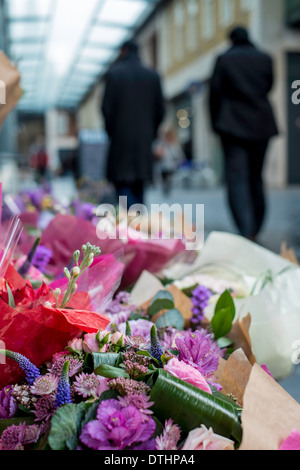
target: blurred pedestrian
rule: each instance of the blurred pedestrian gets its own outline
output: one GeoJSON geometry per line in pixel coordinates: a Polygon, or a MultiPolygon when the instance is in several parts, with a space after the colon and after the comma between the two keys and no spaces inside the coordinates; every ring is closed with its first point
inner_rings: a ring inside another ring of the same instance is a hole
{"type": "Polygon", "coordinates": [[[160,167],[161,174],[164,194],[167,195],[169,194],[172,186],[172,177],[175,172],[179,167],[186,159],[186,158],[179,142],[178,141],[176,133],[173,127],[168,127],[162,131],[160,136],[155,143],[154,148],[154,154],[159,163],[160,167]]]}
{"type": "Polygon", "coordinates": [[[156,72],[144,66],[139,57],[138,45],[134,42],[130,41],[123,44],[120,61],[110,69],[106,76],[106,84],[102,107],[107,132],[110,138],[110,148],[108,159],[107,175],[110,182],[114,183],[118,196],[127,196],[129,207],[136,203],[142,204],[144,200],[144,186],[146,182],[152,180],[153,162],[152,144],[157,135],[158,129],[163,119],[165,110],[160,78],[156,72]]]}
{"type": "Polygon", "coordinates": [[[230,34],[232,46],[228,51],[218,57],[211,81],[210,92],[210,111],[213,129],[220,136],[225,156],[225,171],[229,202],[233,216],[241,235],[254,241],[261,229],[264,220],[266,207],[262,171],[270,138],[278,134],[276,122],[268,96],[273,84],[273,61],[270,56],[256,47],[249,39],[248,31],[242,27],[236,27],[230,34]]]}
{"type": "Polygon", "coordinates": [[[30,150],[31,157],[30,158],[30,164],[34,169],[36,173],[36,177],[38,182],[42,182],[47,179],[47,175],[49,162],[49,156],[46,148],[44,136],[40,136],[30,150]]]}

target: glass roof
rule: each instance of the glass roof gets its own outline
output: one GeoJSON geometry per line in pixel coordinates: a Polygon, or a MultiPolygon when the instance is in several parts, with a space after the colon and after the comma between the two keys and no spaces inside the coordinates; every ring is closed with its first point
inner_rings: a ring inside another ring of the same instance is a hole
{"type": "Polygon", "coordinates": [[[75,108],[86,94],[91,87],[117,57],[120,45],[126,40],[131,38],[136,30],[153,10],[161,0],[6,0],[9,41],[9,53],[11,58],[16,61],[22,76],[21,86],[24,90],[24,95],[18,106],[20,110],[31,112],[42,112],[52,107],[60,107],[75,108]]]}

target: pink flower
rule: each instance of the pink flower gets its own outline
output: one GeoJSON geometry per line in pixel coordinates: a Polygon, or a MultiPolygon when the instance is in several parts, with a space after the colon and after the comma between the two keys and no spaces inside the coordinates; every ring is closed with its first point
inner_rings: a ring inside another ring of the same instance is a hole
{"type": "Polygon", "coordinates": [[[83,350],[83,343],[82,339],[74,338],[76,339],[74,339],[68,343],[68,348],[69,346],[72,350],[79,351],[79,352],[83,350]]]}
{"type": "Polygon", "coordinates": [[[223,450],[234,450],[234,442],[228,439],[213,433],[215,432],[211,429],[208,430],[203,424],[201,428],[197,428],[190,432],[184,445],[182,449],[184,451],[190,450],[194,451],[207,450],[216,450],[214,451],[223,450]]]}
{"type": "Polygon", "coordinates": [[[300,436],[299,432],[295,429],[294,429],[288,438],[281,444],[280,449],[281,450],[286,450],[291,451],[300,450],[300,436]]]}
{"type": "Polygon", "coordinates": [[[108,332],[101,332],[99,336],[98,337],[98,333],[87,334],[84,336],[83,343],[83,348],[84,352],[89,353],[97,352],[98,354],[99,352],[103,353],[107,351],[108,346],[106,343],[100,350],[100,347],[99,342],[97,338],[99,337],[100,341],[103,339],[108,332]]]}
{"type": "Polygon", "coordinates": [[[120,343],[122,338],[122,346],[123,348],[126,344],[126,341],[124,336],[123,334],[119,332],[115,332],[112,336],[111,339],[111,343],[116,345],[120,340],[120,343]]]}
{"type": "Polygon", "coordinates": [[[165,370],[174,376],[198,388],[207,393],[212,394],[212,392],[208,384],[201,373],[198,370],[182,361],[180,361],[176,358],[172,358],[164,367],[165,370]]]}

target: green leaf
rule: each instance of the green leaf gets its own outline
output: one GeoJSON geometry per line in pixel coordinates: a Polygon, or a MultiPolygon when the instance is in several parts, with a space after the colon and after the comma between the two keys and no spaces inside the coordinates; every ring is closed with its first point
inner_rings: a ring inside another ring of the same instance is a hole
{"type": "Polygon", "coordinates": [[[235,305],[231,295],[229,291],[227,289],[220,297],[217,303],[215,308],[215,312],[217,312],[225,309],[229,309],[232,316],[232,320],[234,319],[235,315],[235,305]]]}
{"type": "Polygon", "coordinates": [[[8,294],[8,299],[9,305],[10,307],[15,309],[16,307],[14,297],[10,288],[7,282],[6,285],[6,286],[8,294]]]}
{"type": "Polygon", "coordinates": [[[155,323],[157,328],[160,328],[172,326],[181,332],[184,328],[185,322],[183,317],[180,311],[176,309],[172,309],[167,311],[163,314],[163,315],[159,317],[155,323]]]}
{"type": "Polygon", "coordinates": [[[94,370],[95,374],[108,378],[112,378],[111,379],[120,377],[129,378],[130,378],[129,374],[128,374],[123,370],[120,368],[114,367],[107,365],[103,364],[101,365],[94,370]]]}
{"type": "Polygon", "coordinates": [[[148,308],[148,313],[151,317],[155,315],[157,313],[163,310],[167,310],[175,308],[174,307],[174,300],[173,296],[169,291],[164,290],[160,291],[159,291],[153,299],[148,308]]]}
{"type": "Polygon", "coordinates": [[[230,293],[227,289],[220,297],[216,305],[215,310],[214,317],[212,318],[211,325],[216,340],[217,340],[226,335],[231,331],[233,322],[235,315],[235,305],[230,293]]]}
{"type": "Polygon", "coordinates": [[[86,406],[84,402],[77,404],[68,404],[61,407],[54,413],[51,422],[51,428],[48,441],[52,450],[76,450],[78,438],[81,428],[81,423],[86,411],[86,406]]]}
{"type": "Polygon", "coordinates": [[[157,373],[157,379],[151,391],[151,400],[155,403],[152,409],[156,417],[163,423],[166,419],[172,418],[175,423],[179,425],[184,433],[187,433],[203,424],[208,428],[212,427],[214,432],[228,438],[233,438],[240,442],[242,430],[237,411],[231,403],[209,394],[173,376],[164,370],[160,369],[157,373]]]}
{"type": "Polygon", "coordinates": [[[118,360],[119,360],[119,353],[92,353],[93,363],[93,368],[95,369],[99,366],[104,364],[107,365],[114,366],[116,365],[118,360]]]}

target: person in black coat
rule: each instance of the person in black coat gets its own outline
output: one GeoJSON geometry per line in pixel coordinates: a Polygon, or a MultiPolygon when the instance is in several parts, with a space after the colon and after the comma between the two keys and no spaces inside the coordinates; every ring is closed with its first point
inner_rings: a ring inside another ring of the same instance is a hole
{"type": "Polygon", "coordinates": [[[270,139],[279,133],[268,95],[273,86],[273,62],[271,57],[254,46],[249,39],[247,29],[238,26],[231,32],[230,37],[233,46],[217,59],[210,85],[210,111],[212,126],[215,132],[220,136],[225,156],[225,174],[228,191],[229,204],[235,221],[241,235],[254,241],[261,229],[264,220],[266,207],[262,172],[266,153],[270,139]]]}
{"type": "Polygon", "coordinates": [[[153,160],[152,145],[164,116],[165,109],[160,78],[156,72],[147,68],[141,63],[138,53],[138,47],[135,42],[126,42],[122,48],[120,61],[110,69],[106,76],[106,83],[102,106],[102,111],[105,121],[106,129],[110,139],[110,148],[108,158],[107,176],[109,181],[115,184],[118,196],[127,196],[129,207],[136,203],[143,204],[144,188],[144,183],[152,180],[153,160]]]}

